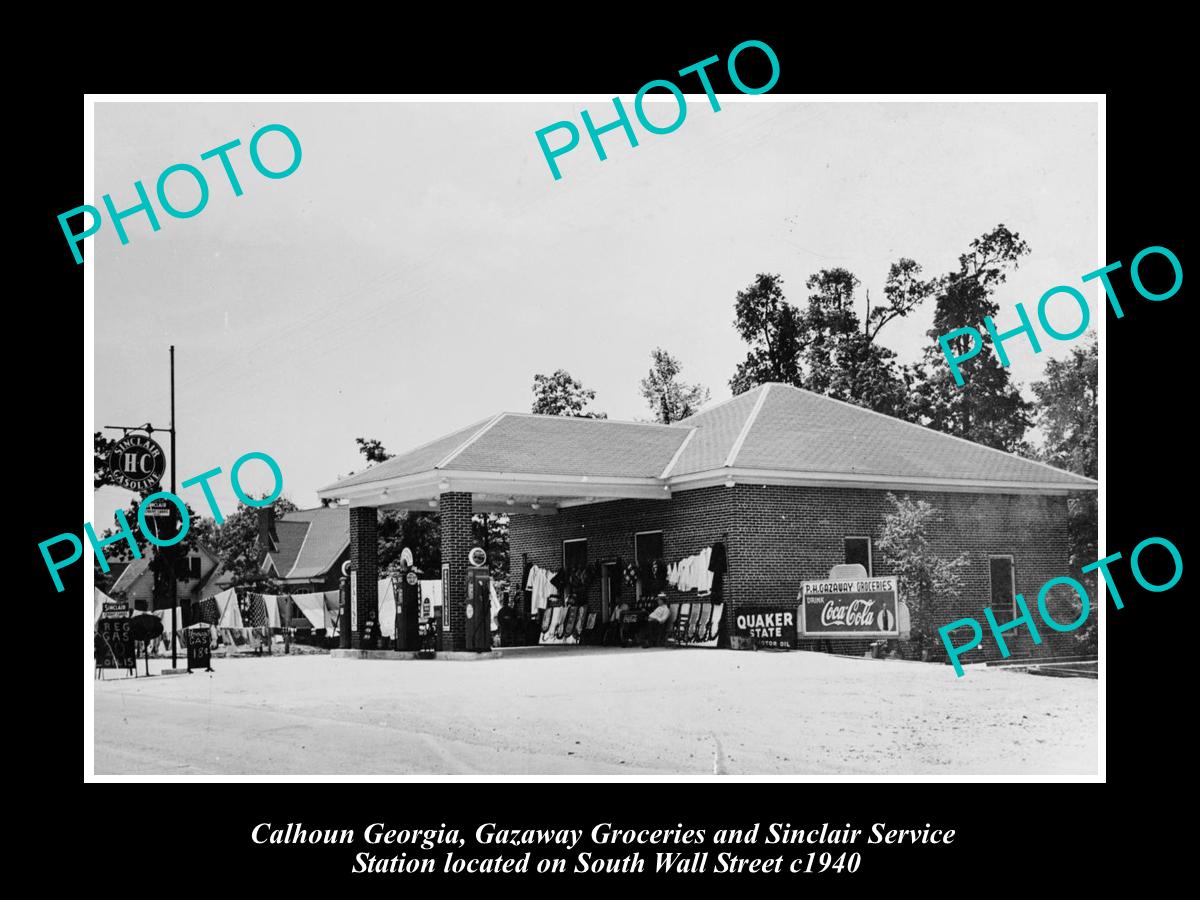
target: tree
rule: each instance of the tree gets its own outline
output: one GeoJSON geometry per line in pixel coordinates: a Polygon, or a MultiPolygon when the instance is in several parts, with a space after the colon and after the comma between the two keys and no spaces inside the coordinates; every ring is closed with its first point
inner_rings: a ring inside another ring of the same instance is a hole
{"type": "Polygon", "coordinates": [[[895,362],[896,353],[875,340],[881,328],[894,318],[905,315],[923,298],[910,296],[913,289],[899,290],[895,282],[897,271],[920,271],[910,259],[892,265],[885,291],[890,299],[889,305],[871,311],[869,293],[867,297],[867,318],[861,321],[856,309],[855,291],[861,282],[845,268],[823,269],[809,278],[805,285],[813,292],[801,320],[802,352],[805,386],[810,390],[891,415],[904,416],[907,411],[907,385],[895,362]]]}
{"type": "MultiPolygon", "coordinates": [[[[381,577],[388,577],[398,564],[402,552],[406,547],[412,551],[414,566],[427,575],[437,575],[441,566],[440,519],[436,513],[386,510],[380,513],[378,521],[378,570],[381,577]]],[[[493,514],[478,514],[472,518],[472,528],[476,542],[487,549],[493,577],[505,578],[508,571],[508,516],[493,514]]],[[[392,458],[379,440],[356,438],[359,450],[370,462],[381,462],[392,458]]]]}
{"type": "Polygon", "coordinates": [[[921,267],[911,259],[902,258],[891,265],[884,285],[885,304],[872,308],[869,291],[866,296],[865,316],[858,315],[856,293],[861,281],[846,268],[823,269],[808,278],[805,285],[811,292],[803,313],[785,300],[779,275],[759,274],[753,286],[737,294],[735,326],[751,347],[746,360],[739,365],[730,384],[735,395],[768,381],[790,384],[894,416],[910,416],[908,396],[911,373],[897,365],[895,352],[878,342],[879,332],[892,320],[906,316],[939,290],[940,279],[921,279],[921,267]]]}
{"type": "MultiPolygon", "coordinates": [[[[1030,385],[1037,400],[1036,422],[1043,436],[1036,455],[1044,462],[1093,479],[1098,476],[1098,348],[1093,332],[1081,345],[1076,345],[1067,360],[1050,360],[1046,363],[1043,379],[1030,385]]],[[[1071,570],[1077,570],[1096,559],[1098,554],[1098,497],[1095,491],[1071,493],[1067,499],[1071,570]]],[[[1074,634],[1088,651],[1097,640],[1095,619],[1074,634]]],[[[1083,576],[1090,596],[1096,597],[1095,572],[1083,576]]],[[[1080,610],[1078,598],[1073,596],[1073,615],[1059,620],[1072,622],[1080,610]]]]}
{"type": "MultiPolygon", "coordinates": [[[[139,552],[143,556],[153,556],[158,548],[147,539],[138,525],[138,512],[141,504],[146,497],[159,490],[159,486],[155,485],[142,490],[139,496],[131,500],[129,506],[124,512],[124,516],[139,552]]],[[[163,555],[186,556],[203,536],[211,533],[212,523],[204,524],[207,520],[197,516],[190,504],[185,504],[189,519],[189,528],[181,542],[163,550],[174,551],[163,555]]],[[[103,552],[107,561],[131,561],[135,558],[127,540],[119,540],[105,546],[103,552]]],[[[112,537],[118,533],[116,527],[109,527],[100,536],[101,540],[112,537]]],[[[153,517],[147,516],[147,523],[151,521],[153,517]]],[[[99,573],[98,560],[96,564],[99,573]]]]}
{"type": "Polygon", "coordinates": [[[379,515],[378,534],[378,568],[381,573],[398,564],[401,553],[407,546],[412,552],[414,565],[424,573],[431,574],[440,572],[440,520],[436,513],[401,511],[384,511],[379,515]]]}
{"type": "MultiPolygon", "coordinates": [[[[259,540],[259,522],[260,510],[268,507],[252,507],[239,500],[237,509],[226,516],[225,521],[215,529],[215,550],[220,562],[231,577],[231,586],[260,593],[274,594],[279,592],[279,584],[261,570],[264,553],[259,540]]],[[[287,513],[298,510],[296,504],[282,495],[270,504],[277,519],[287,513]]]]}
{"type": "Polygon", "coordinates": [[[1036,422],[1042,435],[1038,457],[1052,465],[1094,479],[1098,473],[1098,415],[1097,398],[1098,376],[1098,347],[1094,332],[1073,348],[1070,356],[1064,360],[1049,359],[1045,366],[1042,380],[1032,383],[1031,389],[1037,400],[1036,422]]]}
{"type": "Polygon", "coordinates": [[[476,543],[487,552],[489,570],[493,579],[507,580],[509,572],[509,517],[505,514],[488,513],[473,515],[472,528],[476,543]]]}
{"type": "Polygon", "coordinates": [[[94,489],[98,489],[104,486],[114,484],[109,466],[109,459],[111,451],[116,441],[105,438],[101,431],[95,431],[94,436],[94,489]]]}
{"type": "MultiPolygon", "coordinates": [[[[1031,406],[1010,382],[1010,372],[994,354],[982,352],[961,364],[964,385],[957,386],[946,363],[938,338],[954,329],[979,326],[985,316],[995,316],[999,309],[991,295],[1006,280],[1008,268],[1016,268],[1021,257],[1029,253],[1028,244],[1002,224],[972,242],[968,251],[959,257],[959,269],[942,278],[932,327],[927,333],[933,343],[926,349],[924,361],[914,368],[910,410],[912,419],[943,432],[1006,451],[1022,450],[1024,434],[1031,424],[1031,406]]],[[[954,353],[961,355],[969,338],[961,336],[950,341],[954,353]]]]}
{"type": "Polygon", "coordinates": [[[355,441],[359,446],[359,451],[366,457],[367,461],[372,463],[385,461],[393,457],[393,454],[387,453],[382,444],[378,439],[366,439],[359,436],[355,441]]]}
{"type": "Polygon", "coordinates": [[[885,496],[892,508],[884,517],[881,533],[875,545],[898,579],[899,598],[906,603],[910,614],[911,636],[920,652],[940,644],[937,633],[948,604],[957,598],[961,590],[961,570],[966,564],[965,554],[949,560],[937,554],[931,546],[929,531],[936,521],[937,513],[934,507],[925,500],[900,499],[890,492],[885,496]]]}
{"type": "Polygon", "coordinates": [[[606,413],[585,411],[586,405],[594,399],[595,391],[583,387],[582,383],[572,378],[566,370],[558,369],[551,375],[535,374],[533,388],[534,398],[531,411],[536,414],[607,419],[606,413]]]}
{"type": "Polygon", "coordinates": [[[779,275],[759,273],[749,287],[737,293],[735,303],[735,329],[750,346],[746,359],[740,363],[729,383],[733,394],[741,394],[763,383],[778,382],[803,387],[800,365],[801,339],[800,313],[786,299],[783,292],[783,280],[779,275]]]}
{"type": "Polygon", "coordinates": [[[652,366],[647,376],[640,381],[641,392],[657,421],[662,424],[669,424],[692,415],[710,398],[709,390],[701,384],[685,384],[678,381],[682,365],[664,349],[657,348],[651,352],[652,366]]]}

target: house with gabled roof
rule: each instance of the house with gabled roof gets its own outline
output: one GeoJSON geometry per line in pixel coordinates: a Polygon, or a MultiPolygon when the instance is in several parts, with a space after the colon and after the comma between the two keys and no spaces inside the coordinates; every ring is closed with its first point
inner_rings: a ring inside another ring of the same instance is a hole
{"type": "Polygon", "coordinates": [[[325,506],[311,509],[293,511],[276,518],[272,506],[259,509],[259,542],[263,554],[260,569],[280,585],[281,590],[290,593],[309,593],[337,589],[342,565],[350,556],[349,511],[346,507],[325,506]]]}
{"type": "MultiPolygon", "coordinates": [[[[612,565],[656,557],[671,563],[720,544],[726,556],[719,641],[728,644],[729,625],[739,608],[795,610],[802,582],[827,578],[834,565],[860,564],[869,577],[890,575],[875,546],[889,505],[888,492],[929,501],[939,514],[930,542],[946,558],[966,555],[962,594],[943,611],[947,622],[992,607],[1001,623],[1017,616],[1015,595],[1035,596],[1049,579],[1073,574],[1068,567],[1067,495],[1098,489],[1091,479],[789,385],[771,382],[668,425],[502,412],[329,485],[317,495],[348,503],[351,553],[358,571],[356,599],[360,623],[375,607],[377,518],[380,509],[439,511],[443,565],[448,567],[446,650],[465,647],[465,580],[473,512],[507,512],[513,582],[521,562],[552,570],[583,561],[600,564],[601,577],[583,588],[588,609],[603,620],[619,587],[612,565]]],[[[1053,651],[1057,634],[1035,648],[1023,627],[1008,633],[1016,655],[1053,651]]],[[[963,659],[997,654],[994,644],[985,641],[963,659]]]]}
{"type": "MultiPolygon", "coordinates": [[[[179,560],[176,572],[177,597],[181,605],[187,606],[219,591],[214,586],[224,573],[215,551],[202,541],[198,541],[189,550],[187,556],[179,560]]],[[[130,601],[135,610],[154,610],[154,575],[150,568],[153,552],[146,552],[141,558],[132,560],[124,564],[122,570],[108,592],[115,599],[130,601]]],[[[166,597],[159,601],[159,608],[170,608],[166,597]]]]}

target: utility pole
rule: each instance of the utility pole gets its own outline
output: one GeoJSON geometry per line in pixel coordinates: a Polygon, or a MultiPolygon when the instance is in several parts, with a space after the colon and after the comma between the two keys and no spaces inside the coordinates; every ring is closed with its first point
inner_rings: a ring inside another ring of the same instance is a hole
{"type": "MultiPolygon", "coordinates": [[[[170,547],[155,547],[153,565],[156,570],[154,580],[154,594],[155,606],[162,598],[160,577],[168,577],[170,582],[169,596],[171,604],[171,646],[172,670],[178,670],[177,647],[178,615],[177,544],[170,547]]],[[[170,345],[170,427],[166,429],[156,428],[150,423],[133,426],[103,426],[103,428],[123,431],[122,441],[126,441],[131,432],[145,432],[154,446],[153,459],[161,459],[162,450],[152,439],[153,432],[170,431],[170,493],[177,497],[176,470],[175,389],[174,345],[170,345]]],[[[131,480],[123,477],[114,478],[113,483],[139,493],[152,485],[136,479],[131,480]]],[[[162,470],[154,466],[152,489],[156,492],[161,488],[162,470]]],[[[156,525],[155,535],[161,537],[156,525]]],[[[134,475],[133,471],[124,475],[134,475]]]]}
{"type": "MultiPolygon", "coordinates": [[[[175,411],[174,345],[170,345],[170,453],[170,465],[171,493],[177,496],[176,473],[176,444],[175,411]]],[[[169,559],[172,564],[170,568],[170,587],[172,626],[172,669],[177,669],[177,658],[178,572],[176,571],[177,551],[173,546],[169,559]]]]}

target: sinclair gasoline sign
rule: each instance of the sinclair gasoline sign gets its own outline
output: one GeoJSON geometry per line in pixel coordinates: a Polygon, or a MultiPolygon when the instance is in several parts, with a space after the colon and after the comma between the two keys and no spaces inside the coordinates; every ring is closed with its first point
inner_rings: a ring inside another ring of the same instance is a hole
{"type": "Polygon", "coordinates": [[[800,597],[801,633],[807,637],[830,638],[899,638],[899,626],[897,612],[897,586],[895,577],[838,580],[807,581],[803,583],[800,597]]]}
{"type": "Polygon", "coordinates": [[[165,470],[165,456],[161,446],[148,435],[142,434],[128,434],[113,445],[109,455],[109,468],[112,480],[118,485],[127,489],[136,491],[156,485],[160,482],[165,470]]]}

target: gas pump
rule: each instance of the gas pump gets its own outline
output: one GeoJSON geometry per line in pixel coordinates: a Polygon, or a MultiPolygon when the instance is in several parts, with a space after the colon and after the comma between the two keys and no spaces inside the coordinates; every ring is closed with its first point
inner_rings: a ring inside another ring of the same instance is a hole
{"type": "Polygon", "coordinates": [[[396,591],[396,608],[395,637],[397,650],[419,650],[419,618],[420,596],[418,570],[414,568],[406,568],[397,580],[396,591]]]}
{"type": "Polygon", "coordinates": [[[491,651],[491,633],[490,572],[486,565],[486,554],[481,547],[471,549],[469,556],[466,583],[465,632],[465,646],[467,650],[482,652],[491,651]]]}

